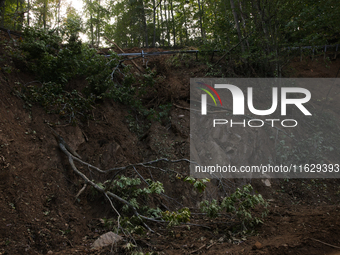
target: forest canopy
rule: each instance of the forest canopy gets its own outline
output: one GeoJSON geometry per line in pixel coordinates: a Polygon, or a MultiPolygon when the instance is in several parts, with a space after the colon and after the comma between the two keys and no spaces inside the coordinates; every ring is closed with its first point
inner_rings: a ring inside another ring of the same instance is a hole
{"type": "Polygon", "coordinates": [[[261,49],[274,54],[284,46],[288,47],[308,45],[309,46],[340,43],[340,5],[338,0],[303,0],[299,1],[257,0],[253,1],[241,0],[226,0],[222,1],[210,0],[117,0],[83,0],[83,10],[77,10],[64,0],[0,0],[0,24],[2,28],[13,30],[22,30],[28,27],[48,29],[53,29],[57,32],[67,29],[73,33],[85,33],[90,44],[96,46],[101,45],[104,35],[123,47],[196,47],[212,49],[225,49],[240,42],[240,50],[246,55],[261,49]]]}

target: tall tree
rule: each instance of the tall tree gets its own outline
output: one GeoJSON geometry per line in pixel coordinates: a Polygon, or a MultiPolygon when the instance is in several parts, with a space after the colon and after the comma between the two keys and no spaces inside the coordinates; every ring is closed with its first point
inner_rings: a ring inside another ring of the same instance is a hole
{"type": "Polygon", "coordinates": [[[171,43],[170,40],[170,32],[168,19],[169,15],[167,15],[167,7],[166,0],[164,0],[164,12],[165,16],[166,30],[166,36],[168,41],[168,45],[169,47],[171,43]]]}
{"type": "Polygon", "coordinates": [[[241,44],[242,53],[244,53],[244,46],[242,42],[242,38],[241,31],[240,29],[238,16],[236,11],[235,8],[234,0],[230,0],[231,7],[234,18],[235,25],[237,30],[238,37],[241,44]]]}
{"type": "Polygon", "coordinates": [[[173,11],[173,1],[171,0],[169,0],[170,4],[171,11],[172,23],[173,37],[173,41],[174,45],[172,46],[176,47],[176,29],[174,16],[173,11]]]}
{"type": "Polygon", "coordinates": [[[0,8],[1,22],[1,26],[4,27],[5,19],[5,2],[6,4],[5,0],[0,0],[0,8]]]}
{"type": "Polygon", "coordinates": [[[160,6],[159,16],[160,14],[161,22],[161,29],[160,34],[161,32],[161,41],[163,48],[164,46],[165,41],[164,36],[164,30],[163,15],[162,7],[162,3],[160,0],[159,8],[160,6]]]}
{"type": "Polygon", "coordinates": [[[108,9],[102,5],[106,3],[101,2],[101,0],[85,0],[84,10],[85,14],[88,18],[86,23],[85,25],[89,30],[88,34],[90,38],[91,44],[92,45],[97,45],[97,48],[100,44],[100,40],[102,32],[104,29],[106,25],[108,19],[110,18],[108,9]]]}
{"type": "MultiPolygon", "coordinates": [[[[156,15],[157,7],[160,5],[162,0],[159,0],[159,4],[158,2],[157,6],[155,0],[153,0],[153,40],[152,47],[155,47],[156,39],[156,15]]],[[[158,24],[159,26],[159,21],[158,24]]],[[[159,27],[158,28],[159,30],[159,27]]]]}
{"type": "Polygon", "coordinates": [[[27,0],[27,25],[29,28],[30,24],[30,11],[31,5],[30,4],[30,0],[27,0]]]}
{"type": "Polygon", "coordinates": [[[140,12],[143,25],[144,29],[145,44],[144,46],[148,48],[149,47],[148,38],[148,28],[146,20],[144,4],[144,0],[139,0],[139,7],[141,12],[140,12]]]}
{"type": "Polygon", "coordinates": [[[201,38],[204,39],[205,39],[205,34],[203,26],[203,6],[201,4],[201,0],[198,0],[198,5],[199,17],[199,21],[201,34],[201,38]]]}

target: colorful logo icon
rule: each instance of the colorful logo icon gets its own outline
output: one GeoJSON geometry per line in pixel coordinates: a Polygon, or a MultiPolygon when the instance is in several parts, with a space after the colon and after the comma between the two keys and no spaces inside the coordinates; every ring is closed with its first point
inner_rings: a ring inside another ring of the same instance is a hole
{"type": "MultiPolygon", "coordinates": [[[[197,83],[205,86],[213,92],[217,97],[218,98],[221,105],[222,106],[223,106],[222,103],[221,99],[219,95],[215,89],[209,85],[202,82],[197,82],[197,83]]],[[[216,107],[217,105],[216,101],[212,93],[208,90],[204,88],[200,87],[197,88],[200,89],[207,93],[212,99],[214,101],[215,105],[216,107]]]]}

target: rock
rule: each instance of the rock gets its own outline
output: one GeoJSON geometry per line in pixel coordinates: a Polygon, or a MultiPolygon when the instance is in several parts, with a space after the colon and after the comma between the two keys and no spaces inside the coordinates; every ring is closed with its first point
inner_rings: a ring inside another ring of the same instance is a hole
{"type": "Polygon", "coordinates": [[[265,186],[270,187],[271,187],[271,183],[269,179],[266,179],[261,181],[263,182],[265,186]]]}
{"type": "Polygon", "coordinates": [[[123,239],[122,237],[110,231],[102,235],[92,244],[92,248],[95,249],[102,247],[104,247],[110,245],[119,241],[123,239]]]}
{"type": "Polygon", "coordinates": [[[252,248],[255,250],[257,249],[261,249],[262,248],[262,244],[261,243],[257,241],[253,246],[252,248]]]}

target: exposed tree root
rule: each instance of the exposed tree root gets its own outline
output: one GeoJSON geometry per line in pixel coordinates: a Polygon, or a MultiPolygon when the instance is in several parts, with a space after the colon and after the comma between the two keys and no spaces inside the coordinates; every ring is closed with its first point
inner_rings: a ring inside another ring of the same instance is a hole
{"type": "MultiPolygon", "coordinates": [[[[114,205],[111,199],[118,201],[126,205],[131,209],[134,214],[141,222],[144,227],[151,232],[156,233],[145,222],[145,220],[158,223],[170,223],[167,221],[165,221],[158,218],[152,218],[142,215],[137,211],[136,207],[126,200],[119,196],[113,193],[98,185],[93,181],[91,180],[76,167],[74,161],[75,160],[82,164],[94,169],[100,173],[107,173],[112,171],[116,171],[115,176],[120,172],[129,168],[133,168],[134,170],[145,183],[149,186],[147,182],[136,169],[136,166],[141,166],[147,168],[153,168],[161,171],[168,172],[170,171],[179,175],[181,174],[173,170],[159,168],[150,165],[159,162],[163,162],[174,163],[183,162],[194,163],[187,159],[171,160],[164,158],[159,159],[143,163],[130,164],[130,165],[122,167],[112,168],[107,170],[103,170],[88,163],[80,159],[80,156],[74,151],[70,147],[64,140],[55,130],[51,128],[52,132],[55,137],[59,147],[61,150],[68,158],[69,163],[73,171],[84,180],[84,185],[82,189],[77,193],[76,198],[77,199],[85,189],[88,184],[101,193],[109,200],[111,206],[118,216],[118,229],[121,229],[124,234],[129,237],[121,226],[120,221],[121,216],[114,206],[114,205]]],[[[208,228],[210,227],[205,226],[201,225],[186,223],[182,224],[189,225],[198,226],[208,228]]],[[[163,194],[165,198],[169,198],[164,194],[163,194]]],[[[130,238],[134,239],[130,235],[130,238]]]]}

